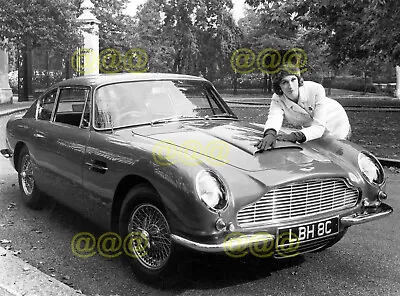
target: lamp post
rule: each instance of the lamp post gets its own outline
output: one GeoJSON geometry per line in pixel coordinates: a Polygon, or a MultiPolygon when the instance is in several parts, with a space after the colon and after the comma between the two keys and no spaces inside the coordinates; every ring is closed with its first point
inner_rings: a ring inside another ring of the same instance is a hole
{"type": "Polygon", "coordinates": [[[99,74],[99,24],[101,23],[91,11],[95,8],[93,4],[90,0],[85,0],[82,4],[83,13],[79,16],[77,20],[81,25],[82,34],[84,39],[84,46],[79,51],[79,57],[83,57],[84,61],[84,65],[83,74],[88,75],[99,74]]]}
{"type": "Polygon", "coordinates": [[[0,50],[0,103],[8,103],[12,102],[12,91],[9,84],[8,71],[8,55],[6,51],[1,49],[0,50]]]}

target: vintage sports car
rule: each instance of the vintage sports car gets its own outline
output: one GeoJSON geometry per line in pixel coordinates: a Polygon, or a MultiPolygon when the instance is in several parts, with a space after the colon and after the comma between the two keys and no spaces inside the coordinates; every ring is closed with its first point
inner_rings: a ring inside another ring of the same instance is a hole
{"type": "Polygon", "coordinates": [[[156,280],[169,273],[177,263],[180,249],[184,247],[203,252],[224,253],[235,258],[250,254],[260,257],[289,257],[330,247],[342,238],[349,226],[370,221],[389,215],[393,209],[382,201],[386,199],[384,170],[378,160],[370,153],[348,141],[339,141],[327,137],[300,144],[280,142],[270,151],[257,151],[254,145],[263,135],[263,125],[240,121],[223,100],[210,82],[202,78],[184,75],[144,73],[89,76],[74,78],[54,85],[38,98],[24,115],[10,119],[7,125],[7,146],[1,152],[10,159],[17,172],[22,199],[31,208],[41,208],[47,195],[84,215],[106,229],[118,233],[124,241],[124,249],[136,274],[144,280],[156,280]]]}

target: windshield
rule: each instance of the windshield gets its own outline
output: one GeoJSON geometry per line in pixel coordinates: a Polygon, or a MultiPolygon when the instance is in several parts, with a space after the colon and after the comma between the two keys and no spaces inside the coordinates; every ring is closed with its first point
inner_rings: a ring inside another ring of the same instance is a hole
{"type": "Polygon", "coordinates": [[[203,81],[181,80],[148,81],[122,82],[103,86],[98,88],[95,93],[94,102],[94,124],[97,129],[106,129],[141,124],[163,122],[169,120],[187,120],[208,117],[225,117],[229,116],[236,117],[223,101],[219,97],[211,85],[203,81]]]}

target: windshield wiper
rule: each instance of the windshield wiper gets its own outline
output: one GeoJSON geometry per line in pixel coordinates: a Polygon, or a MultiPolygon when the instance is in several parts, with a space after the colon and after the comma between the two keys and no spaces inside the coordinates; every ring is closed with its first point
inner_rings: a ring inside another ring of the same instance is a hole
{"type": "Polygon", "coordinates": [[[218,114],[215,114],[207,117],[212,118],[216,118],[220,117],[225,118],[233,118],[237,119],[237,116],[233,115],[229,113],[222,113],[218,114]]]}
{"type": "Polygon", "coordinates": [[[157,119],[151,121],[150,123],[151,125],[165,123],[173,121],[178,121],[182,119],[204,119],[203,117],[191,115],[176,115],[178,116],[173,116],[157,119]]]}

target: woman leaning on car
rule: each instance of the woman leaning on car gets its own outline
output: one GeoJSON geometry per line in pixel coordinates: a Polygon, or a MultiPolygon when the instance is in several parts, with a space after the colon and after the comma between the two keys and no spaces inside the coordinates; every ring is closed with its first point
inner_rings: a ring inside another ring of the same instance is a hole
{"type": "Polygon", "coordinates": [[[267,120],[265,124],[263,137],[255,146],[261,150],[266,150],[274,147],[276,140],[287,141],[301,143],[322,137],[328,135],[338,139],[349,139],[351,133],[351,129],[348,117],[343,107],[335,100],[326,97],[324,87],[320,84],[315,82],[303,80],[298,69],[292,69],[288,70],[282,70],[273,76],[273,85],[274,93],[272,97],[267,120]],[[284,118],[291,124],[301,128],[297,131],[288,134],[278,134],[284,118]]]}

